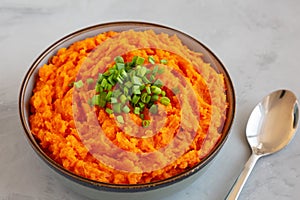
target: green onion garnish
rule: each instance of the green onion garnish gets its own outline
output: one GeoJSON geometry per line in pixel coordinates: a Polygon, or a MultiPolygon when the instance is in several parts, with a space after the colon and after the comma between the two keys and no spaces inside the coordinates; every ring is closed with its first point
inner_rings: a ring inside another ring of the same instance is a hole
{"type": "Polygon", "coordinates": [[[155,66],[153,69],[152,73],[155,77],[159,69],[158,66],[155,66]]]}
{"type": "Polygon", "coordinates": [[[167,97],[162,97],[160,101],[162,104],[166,106],[169,105],[170,101],[171,100],[167,97]]]}
{"type": "Polygon", "coordinates": [[[103,108],[105,107],[106,103],[106,97],[107,93],[105,92],[101,92],[99,96],[99,106],[103,108]]]}
{"type": "Polygon", "coordinates": [[[125,104],[127,100],[127,98],[123,93],[120,97],[120,102],[123,104],[125,104]]]}
{"type": "Polygon", "coordinates": [[[133,113],[139,115],[140,113],[140,109],[141,111],[140,107],[135,107],[133,112],[135,112],[133,113]]]}
{"type": "Polygon", "coordinates": [[[156,101],[158,100],[159,96],[156,94],[155,94],[151,96],[151,101],[155,102],[156,101]]]}
{"type": "Polygon", "coordinates": [[[165,59],[161,59],[160,62],[161,64],[165,64],[165,65],[169,62],[165,59]]]}
{"type": "Polygon", "coordinates": [[[113,114],[113,110],[109,108],[106,108],[105,111],[109,114],[113,114]]]}
{"type": "MultiPolygon", "coordinates": [[[[142,127],[148,127],[150,123],[150,120],[145,120],[145,115],[148,111],[153,114],[159,113],[157,103],[167,106],[170,102],[170,100],[163,89],[163,82],[155,76],[164,72],[164,69],[158,66],[154,66],[152,70],[148,68],[144,64],[145,58],[138,56],[134,56],[130,62],[124,62],[124,59],[121,55],[114,58],[115,63],[113,66],[102,73],[99,73],[95,87],[96,94],[92,98],[88,100],[89,105],[94,106],[98,106],[104,109],[109,114],[133,113],[139,116],[142,120],[142,127]]],[[[84,87],[81,80],[73,83],[76,88],[84,87]]],[[[124,119],[122,115],[118,115],[116,118],[119,123],[124,123],[124,119]]],[[[155,64],[156,62],[153,56],[149,56],[148,59],[149,63],[155,64]]],[[[87,84],[92,84],[94,81],[91,77],[86,80],[87,84]]],[[[160,63],[162,64],[166,64],[167,60],[161,58],[160,63]]]]}
{"type": "Polygon", "coordinates": [[[131,101],[134,105],[135,104],[139,101],[140,97],[141,96],[135,95],[134,95],[131,101]]]}
{"type": "Polygon", "coordinates": [[[124,122],[124,120],[122,116],[120,115],[119,114],[116,118],[118,122],[123,124],[124,122]]]}
{"type": "Polygon", "coordinates": [[[77,88],[78,89],[84,86],[83,81],[81,80],[78,81],[73,83],[76,89],[77,88]]]}
{"type": "Polygon", "coordinates": [[[159,111],[158,110],[157,105],[154,104],[150,107],[149,111],[150,113],[155,114],[159,111]]]}
{"type": "Polygon", "coordinates": [[[160,88],[154,85],[152,86],[151,87],[151,92],[154,94],[160,94],[162,91],[160,88]]]}
{"type": "Polygon", "coordinates": [[[150,120],[143,120],[142,122],[142,126],[146,128],[147,127],[150,125],[150,120]]]}
{"type": "Polygon", "coordinates": [[[135,61],[135,64],[138,65],[143,65],[145,59],[142,57],[140,57],[138,56],[135,61]]]}
{"type": "Polygon", "coordinates": [[[100,96],[98,93],[96,96],[95,94],[92,98],[92,105],[99,105],[100,100],[100,96]]]}
{"type": "Polygon", "coordinates": [[[117,98],[113,97],[110,98],[112,104],[117,103],[118,102],[117,98]]]}
{"type": "Polygon", "coordinates": [[[122,108],[122,111],[125,113],[129,113],[130,112],[130,108],[126,105],[122,108]]]}
{"type": "Polygon", "coordinates": [[[152,84],[158,87],[162,87],[163,85],[162,81],[159,79],[158,79],[152,84]]]}
{"type": "Polygon", "coordinates": [[[116,113],[121,113],[121,104],[119,103],[114,103],[116,104],[112,104],[113,111],[116,113]]]}
{"type": "Polygon", "coordinates": [[[122,56],[118,56],[114,58],[114,61],[117,63],[124,63],[124,60],[122,56]]]}
{"type": "Polygon", "coordinates": [[[89,78],[86,80],[87,84],[91,84],[95,81],[94,80],[93,78],[89,78]]]}
{"type": "Polygon", "coordinates": [[[140,87],[141,86],[135,85],[132,87],[132,93],[135,94],[141,94],[140,87]]]}
{"type": "Polygon", "coordinates": [[[155,64],[155,60],[153,56],[149,56],[148,59],[148,60],[151,64],[155,64]]]}

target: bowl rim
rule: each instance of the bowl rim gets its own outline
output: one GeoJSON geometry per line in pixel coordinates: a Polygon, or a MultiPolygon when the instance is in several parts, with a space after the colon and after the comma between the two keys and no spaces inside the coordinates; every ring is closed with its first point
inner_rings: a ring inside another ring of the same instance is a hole
{"type": "Polygon", "coordinates": [[[21,123],[26,135],[27,139],[31,146],[41,159],[45,161],[52,169],[67,178],[85,186],[96,189],[100,189],[105,191],[124,192],[136,192],[152,190],[170,185],[176,182],[182,181],[184,179],[193,175],[208,164],[217,154],[225,143],[227,139],[234,120],[236,105],[235,93],[232,81],[224,65],[219,59],[208,47],[198,40],[191,36],[179,30],[163,25],[149,22],[137,21],[115,21],[113,22],[109,22],[97,24],[80,29],[65,36],[53,43],[40,54],[31,65],[24,77],[21,83],[19,94],[19,115],[21,123]],[[175,33],[179,33],[192,40],[204,48],[219,64],[225,77],[224,80],[227,87],[226,89],[227,97],[227,102],[229,102],[227,113],[227,119],[224,124],[222,135],[220,139],[207,156],[200,162],[190,169],[169,178],[154,182],[139,184],[112,184],[89,179],[78,175],[64,168],[49,157],[40,147],[33,137],[29,126],[27,126],[24,110],[25,110],[25,96],[27,87],[29,83],[29,80],[42,60],[58,46],[71,39],[84,33],[103,28],[118,26],[137,25],[140,27],[155,27],[167,29],[175,33]]]}

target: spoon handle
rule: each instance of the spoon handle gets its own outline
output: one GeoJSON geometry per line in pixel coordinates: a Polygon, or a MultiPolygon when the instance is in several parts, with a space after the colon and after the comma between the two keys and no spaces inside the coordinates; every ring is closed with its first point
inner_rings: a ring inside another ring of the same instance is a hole
{"type": "Polygon", "coordinates": [[[261,156],[254,154],[256,153],[252,153],[252,154],[249,159],[245,165],[243,170],[233,185],[230,192],[228,194],[226,198],[226,200],[237,200],[241,191],[249,176],[253,168],[257,161],[260,157],[261,156]]]}

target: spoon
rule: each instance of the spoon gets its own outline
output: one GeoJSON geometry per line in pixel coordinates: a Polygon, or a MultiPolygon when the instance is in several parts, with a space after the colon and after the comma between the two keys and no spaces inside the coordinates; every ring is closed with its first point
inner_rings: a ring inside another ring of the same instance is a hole
{"type": "Polygon", "coordinates": [[[246,134],[248,142],[252,150],[252,154],[245,165],[243,170],[230,191],[226,198],[228,200],[237,200],[239,195],[257,160],[263,156],[269,155],[278,151],[285,147],[290,142],[294,135],[298,126],[299,114],[298,104],[296,96],[291,91],[285,90],[278,90],[265,97],[253,110],[248,121],[246,129],[246,134]]]}

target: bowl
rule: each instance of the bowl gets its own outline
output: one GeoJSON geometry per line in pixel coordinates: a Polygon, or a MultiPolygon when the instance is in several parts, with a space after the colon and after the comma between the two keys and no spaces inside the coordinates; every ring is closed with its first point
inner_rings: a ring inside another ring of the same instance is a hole
{"type": "Polygon", "coordinates": [[[113,22],[109,23],[101,24],[85,28],[70,34],[60,39],[47,48],[44,52],[40,54],[30,67],[23,80],[20,91],[19,98],[19,112],[22,125],[29,143],[36,153],[46,165],[50,167],[57,176],[65,185],[80,194],[93,199],[110,199],[123,198],[121,199],[140,198],[147,199],[160,198],[188,186],[192,182],[197,179],[199,175],[203,174],[222,148],[227,139],[234,118],[235,110],[235,97],[233,85],[229,75],[221,61],[214,55],[212,51],[203,44],[190,36],[180,31],[161,25],[143,22],[113,22]],[[131,30],[138,31],[153,30],[156,34],[163,33],[172,36],[176,35],[182,42],[184,46],[187,46],[191,51],[200,52],[205,63],[210,63],[210,65],[216,72],[224,77],[224,81],[225,87],[224,92],[226,96],[226,117],[222,125],[219,129],[220,137],[206,155],[201,158],[201,162],[190,168],[180,173],[165,179],[155,181],[147,183],[135,184],[117,184],[102,182],[86,178],[68,170],[63,167],[55,161],[44,151],[36,137],[32,133],[29,121],[29,117],[31,113],[30,108],[30,100],[37,80],[40,67],[47,63],[61,48],[67,47],[77,41],[110,31],[122,32],[131,30]]]}

